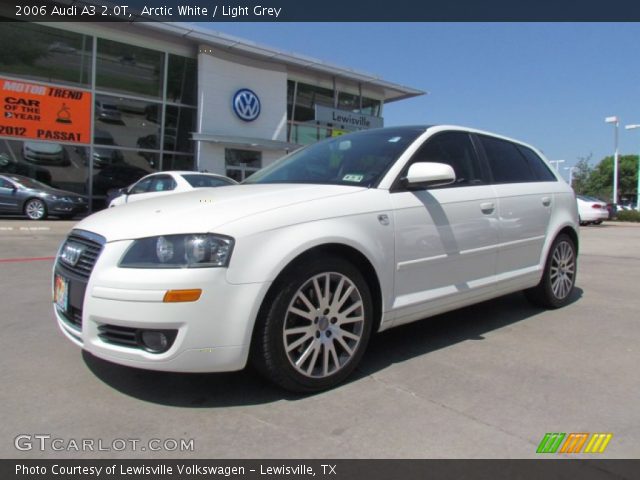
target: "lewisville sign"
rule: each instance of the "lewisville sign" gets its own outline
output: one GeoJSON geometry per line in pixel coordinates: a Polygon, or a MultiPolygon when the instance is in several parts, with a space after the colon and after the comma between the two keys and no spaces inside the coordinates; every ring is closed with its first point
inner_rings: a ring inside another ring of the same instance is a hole
{"type": "Polygon", "coordinates": [[[330,124],[336,127],[352,130],[357,129],[366,129],[383,127],[383,118],[374,116],[326,107],[325,106],[315,105],[315,120],[319,122],[330,124]]]}

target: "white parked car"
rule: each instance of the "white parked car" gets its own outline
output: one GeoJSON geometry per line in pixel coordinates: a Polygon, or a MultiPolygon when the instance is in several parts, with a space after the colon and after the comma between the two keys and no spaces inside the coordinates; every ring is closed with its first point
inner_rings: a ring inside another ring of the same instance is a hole
{"type": "Polygon", "coordinates": [[[24,141],[22,147],[22,153],[23,159],[29,162],[39,164],[46,164],[64,166],[70,165],[70,161],[62,145],[57,143],[38,141],[24,141]]]}
{"type": "Polygon", "coordinates": [[[130,186],[122,190],[120,195],[116,197],[109,203],[109,207],[113,207],[125,204],[169,194],[191,191],[198,188],[216,187],[232,185],[237,185],[236,181],[228,177],[215,174],[190,171],[166,171],[150,174],[145,176],[130,186]]]}
{"type": "Polygon", "coordinates": [[[359,132],[327,140],[301,149],[265,168],[234,188],[204,189],[99,212],[79,222],[61,247],[54,269],[54,310],[60,330],[73,342],[98,357],[119,364],[145,369],[184,372],[217,372],[243,369],[249,360],[272,381],[292,391],[315,391],[332,387],[347,378],[361,359],[372,333],[519,290],[539,305],[556,309],[571,301],[576,275],[578,243],[578,215],[573,191],[548,165],[538,150],[519,142],[458,126],[386,128],[359,132]]]}
{"type": "Polygon", "coordinates": [[[578,207],[579,221],[581,225],[586,225],[592,223],[597,225],[608,219],[609,215],[606,202],[604,202],[594,197],[580,195],[576,195],[577,205],[578,207]]]}

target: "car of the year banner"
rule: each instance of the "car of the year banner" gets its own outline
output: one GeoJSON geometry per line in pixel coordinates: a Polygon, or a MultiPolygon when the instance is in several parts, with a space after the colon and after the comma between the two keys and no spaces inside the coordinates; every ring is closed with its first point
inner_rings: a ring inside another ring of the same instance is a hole
{"type": "Polygon", "coordinates": [[[0,107],[2,111],[0,118],[0,137],[14,137],[47,141],[78,143],[89,143],[91,119],[91,93],[85,90],[73,89],[23,81],[0,77],[0,107]]]}

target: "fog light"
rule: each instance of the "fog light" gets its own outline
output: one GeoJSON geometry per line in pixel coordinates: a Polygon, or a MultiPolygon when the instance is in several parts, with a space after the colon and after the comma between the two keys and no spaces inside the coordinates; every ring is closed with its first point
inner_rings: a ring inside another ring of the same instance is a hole
{"type": "Polygon", "coordinates": [[[167,336],[164,332],[160,331],[147,330],[143,330],[141,333],[140,338],[144,348],[151,352],[156,353],[160,353],[166,351],[170,346],[169,340],[167,336]]]}

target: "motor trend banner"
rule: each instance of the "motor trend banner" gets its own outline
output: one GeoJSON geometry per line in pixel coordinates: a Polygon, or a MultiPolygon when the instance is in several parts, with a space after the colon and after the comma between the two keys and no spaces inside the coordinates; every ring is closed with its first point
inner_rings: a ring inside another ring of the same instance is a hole
{"type": "Polygon", "coordinates": [[[91,107],[91,93],[81,90],[22,81],[0,77],[0,107],[2,111],[0,118],[0,137],[13,137],[54,142],[83,143],[90,143],[91,107]]]}

